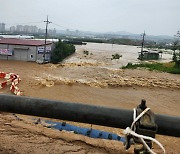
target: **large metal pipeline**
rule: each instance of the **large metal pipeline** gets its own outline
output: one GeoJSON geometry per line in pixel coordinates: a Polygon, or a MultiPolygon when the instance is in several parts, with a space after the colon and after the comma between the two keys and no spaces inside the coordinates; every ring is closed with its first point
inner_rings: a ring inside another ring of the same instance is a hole
{"type": "MultiPolygon", "coordinates": [[[[42,99],[27,97],[1,94],[0,97],[0,111],[4,112],[8,112],[21,114],[37,116],[65,120],[86,123],[99,125],[112,127],[121,128],[123,129],[131,125],[132,122],[133,112],[132,110],[119,109],[109,108],[97,106],[87,105],[75,103],[70,103],[51,100],[42,99]]],[[[161,115],[156,114],[158,115],[155,115],[156,121],[157,126],[158,124],[158,134],[171,136],[180,137],[180,117],[161,115]]]]}

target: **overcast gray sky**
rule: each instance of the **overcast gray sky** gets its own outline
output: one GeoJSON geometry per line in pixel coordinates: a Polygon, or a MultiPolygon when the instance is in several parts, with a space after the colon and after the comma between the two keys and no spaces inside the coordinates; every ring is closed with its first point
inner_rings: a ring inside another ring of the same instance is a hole
{"type": "MultiPolygon", "coordinates": [[[[174,35],[180,28],[180,0],[0,0],[0,22],[4,22],[9,26],[24,23],[24,24],[35,25],[42,28],[45,27],[45,23],[35,23],[45,20],[47,15],[49,15],[49,20],[56,24],[66,27],[70,29],[76,29],[81,30],[98,32],[121,31],[126,31],[136,33],[142,33],[145,29],[147,34],[160,35],[174,35]]],[[[56,26],[54,24],[50,24],[48,28],[64,29],[56,26]]]]}

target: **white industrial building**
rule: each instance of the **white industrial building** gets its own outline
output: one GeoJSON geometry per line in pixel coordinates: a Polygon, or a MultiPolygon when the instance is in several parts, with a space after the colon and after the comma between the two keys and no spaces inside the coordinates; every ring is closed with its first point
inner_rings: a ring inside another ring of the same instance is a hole
{"type": "MultiPolygon", "coordinates": [[[[44,59],[44,52],[45,42],[40,40],[14,39],[7,38],[5,39],[0,39],[0,59],[9,60],[13,60],[30,61],[43,61],[44,59]]],[[[50,61],[51,55],[51,51],[53,43],[49,41],[47,41],[46,46],[45,61],[50,61]]]]}

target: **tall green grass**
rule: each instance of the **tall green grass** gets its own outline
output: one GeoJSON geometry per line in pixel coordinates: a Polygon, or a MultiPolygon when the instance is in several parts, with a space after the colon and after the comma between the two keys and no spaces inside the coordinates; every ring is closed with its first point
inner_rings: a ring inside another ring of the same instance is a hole
{"type": "Polygon", "coordinates": [[[171,63],[145,63],[135,64],[129,63],[125,66],[121,68],[124,69],[134,69],[141,68],[145,68],[151,71],[155,70],[158,71],[162,72],[166,72],[174,74],[180,74],[180,68],[176,67],[174,62],[169,62],[171,63]]]}

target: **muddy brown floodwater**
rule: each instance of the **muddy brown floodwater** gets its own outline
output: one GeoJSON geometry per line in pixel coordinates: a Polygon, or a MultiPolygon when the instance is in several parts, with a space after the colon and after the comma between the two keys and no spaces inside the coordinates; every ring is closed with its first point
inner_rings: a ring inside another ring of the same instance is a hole
{"type": "MultiPolygon", "coordinates": [[[[0,60],[0,71],[7,72],[11,72],[19,74],[22,80],[19,84],[24,96],[29,96],[70,102],[74,102],[118,108],[132,109],[138,105],[142,99],[147,99],[147,105],[156,113],[165,114],[175,116],[180,116],[180,76],[166,73],[152,72],[145,70],[122,70],[120,67],[124,60],[111,60],[110,57],[112,53],[107,53],[111,45],[106,46],[103,51],[99,50],[99,44],[97,49],[93,43],[88,46],[77,46],[77,52],[60,64],[55,65],[51,64],[40,65],[35,63],[28,62],[8,61],[0,60]],[[83,50],[87,49],[92,54],[84,55],[83,50]]],[[[108,140],[92,139],[84,136],[62,131],[62,132],[44,127],[41,124],[35,125],[33,121],[34,117],[22,115],[17,115],[19,118],[9,113],[1,113],[0,118],[0,153],[73,153],[126,153],[133,153],[132,147],[128,152],[124,150],[122,143],[108,140]]],[[[167,153],[172,153],[179,154],[180,152],[179,146],[180,142],[179,138],[157,135],[157,139],[163,144],[166,149],[167,153]]],[[[122,131],[121,129],[92,125],[93,128],[116,133],[122,136],[122,131]]],[[[113,47],[124,51],[126,47],[130,51],[137,51],[138,47],[124,46],[113,47]]],[[[0,93],[4,93],[11,94],[8,87],[4,89],[0,89],[0,93]]],[[[68,122],[72,124],[85,127],[90,127],[90,124],[84,124],[68,122]]],[[[161,152],[159,148],[154,144],[154,151],[161,152]]]]}

